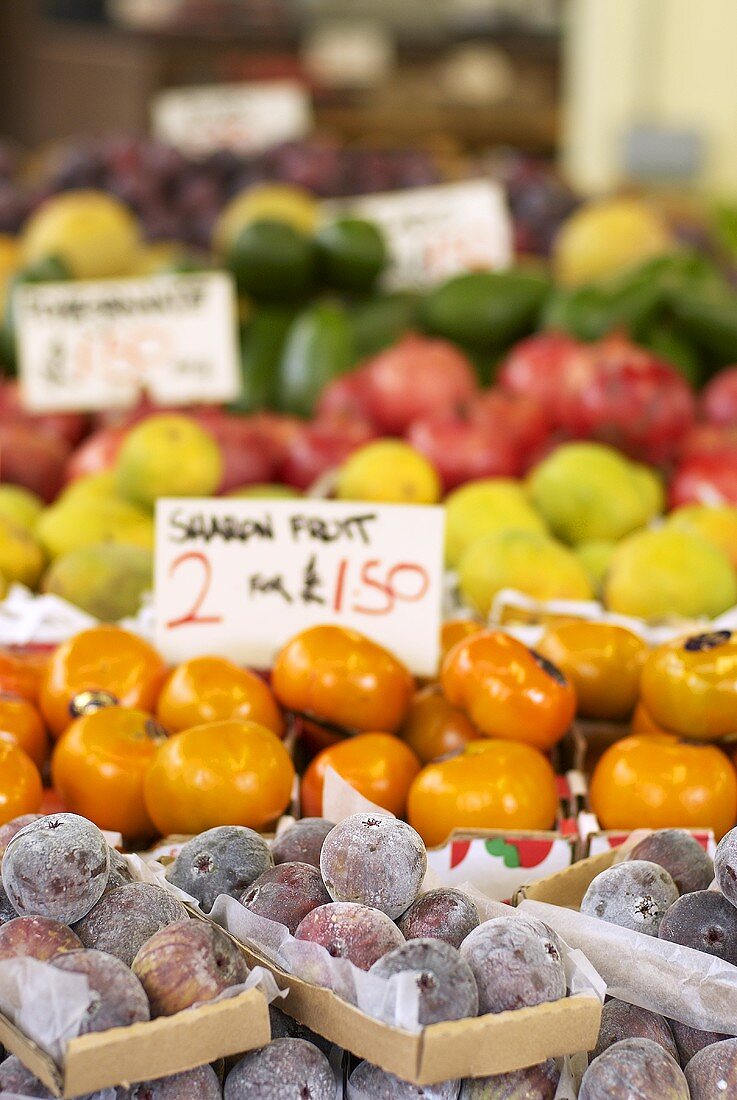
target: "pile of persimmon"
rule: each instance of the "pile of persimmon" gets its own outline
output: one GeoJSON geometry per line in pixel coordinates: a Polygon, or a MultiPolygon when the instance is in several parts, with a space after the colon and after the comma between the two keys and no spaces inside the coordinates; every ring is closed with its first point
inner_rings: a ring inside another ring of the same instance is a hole
{"type": "Polygon", "coordinates": [[[268,831],[286,811],[321,817],[326,783],[334,772],[376,806],[409,820],[429,846],[443,843],[455,829],[551,829],[558,813],[558,786],[550,754],[578,719],[613,724],[611,743],[592,769],[589,802],[604,829],[679,826],[711,828],[720,836],[737,821],[737,776],[728,745],[737,730],[737,642],[727,630],[680,640],[652,650],[622,626],[568,620],[549,623],[535,650],[505,632],[463,620],[443,627],[441,668],[435,681],[418,683],[394,655],[356,631],[328,624],[305,630],[284,644],[267,676],[219,656],[201,656],[170,669],[148,642],[118,627],[100,626],[81,632],[44,658],[0,653],[0,822],[50,806],[76,812],[132,841],[199,832],[216,825],[240,824],[268,831]]]}

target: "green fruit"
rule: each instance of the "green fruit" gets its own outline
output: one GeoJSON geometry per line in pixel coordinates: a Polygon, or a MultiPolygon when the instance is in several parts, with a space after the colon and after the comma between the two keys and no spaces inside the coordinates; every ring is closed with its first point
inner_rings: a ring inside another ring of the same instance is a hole
{"type": "Polygon", "coordinates": [[[315,239],[318,273],[323,282],[337,289],[352,292],[366,292],[372,287],[388,263],[388,251],[382,232],[372,223],[358,218],[344,218],[325,225],[317,233],[315,239]]]}
{"type": "Polygon", "coordinates": [[[662,500],[651,474],[644,475],[641,468],[630,462],[615,450],[598,443],[571,443],[559,447],[533,470],[528,480],[530,499],[557,537],[572,544],[593,540],[617,540],[645,524],[658,513],[662,500]]]}
{"type": "Polygon", "coordinates": [[[459,343],[491,350],[502,347],[531,330],[549,287],[548,279],[539,272],[517,270],[505,272],[470,273],[454,277],[428,295],[421,309],[421,319],[428,331],[459,343]]]}
{"type": "Polygon", "coordinates": [[[275,221],[256,221],[244,227],[237,236],[226,258],[228,266],[234,274],[239,291],[250,295],[257,300],[286,301],[306,296],[314,284],[315,266],[314,248],[310,239],[288,224],[275,221]]]}
{"type": "Polygon", "coordinates": [[[591,599],[592,591],[584,568],[571,551],[548,536],[529,531],[507,530],[489,534],[473,542],[463,554],[458,567],[459,590],[464,602],[484,618],[489,614],[495,596],[505,588],[515,589],[538,600],[565,599],[591,599]]]}
{"type": "Polygon", "coordinates": [[[212,436],[193,420],[183,415],[161,414],[149,418],[135,426],[127,435],[119,452],[116,468],[117,489],[121,496],[137,505],[152,508],[159,497],[210,496],[215,492],[222,478],[223,460],[218,444],[212,436]]]}
{"type": "Polygon", "coordinates": [[[28,531],[32,532],[36,522],[44,507],[42,500],[35,494],[21,486],[7,483],[0,485],[0,516],[5,517],[28,531]]]}
{"type": "Polygon", "coordinates": [[[694,533],[665,526],[659,529],[637,532],[622,542],[613,555],[605,586],[605,600],[611,611],[652,621],[684,619],[714,618],[737,603],[737,577],[726,554],[709,541],[694,533]]]}
{"type": "Polygon", "coordinates": [[[279,306],[264,306],[256,311],[242,329],[240,347],[242,388],[238,400],[230,407],[236,412],[254,412],[276,408],[279,382],[279,365],[289,329],[296,315],[292,308],[279,306]]]}
{"type": "Polygon", "coordinates": [[[152,588],[152,554],[150,550],[133,545],[106,543],[77,549],[61,556],[51,565],[43,580],[43,591],[62,597],[103,622],[116,622],[139,611],[143,594],[152,588]]]}
{"type": "Polygon", "coordinates": [[[102,543],[128,544],[150,550],[153,545],[153,522],[149,514],[128,501],[115,498],[60,499],[44,511],[36,524],[36,535],[46,550],[50,558],[54,559],[81,548],[102,543]]]}
{"type": "Polygon", "coordinates": [[[398,292],[381,296],[373,297],[354,303],[350,311],[350,318],[353,330],[357,358],[361,360],[369,357],[390,346],[417,325],[418,311],[421,300],[418,295],[410,292],[398,292]]]}
{"type": "Polygon", "coordinates": [[[278,391],[280,411],[303,417],[311,417],[318,397],[329,382],[351,369],[355,362],[355,351],[350,323],[344,310],[337,305],[317,304],[300,314],[289,331],[281,360],[278,391]]]}
{"type": "Polygon", "coordinates": [[[483,536],[494,532],[508,530],[522,530],[542,534],[547,533],[545,523],[532,508],[520,484],[510,479],[490,478],[469,482],[449,494],[445,500],[446,516],[445,551],[447,564],[454,569],[468,546],[483,536]]]}

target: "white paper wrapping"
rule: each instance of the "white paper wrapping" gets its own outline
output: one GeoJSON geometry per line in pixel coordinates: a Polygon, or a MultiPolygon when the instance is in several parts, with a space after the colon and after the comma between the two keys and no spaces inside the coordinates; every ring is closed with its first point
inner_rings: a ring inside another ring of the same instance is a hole
{"type": "Polygon", "coordinates": [[[386,979],[370,975],[345,959],[332,957],[322,945],[294,938],[285,926],[252,913],[229,895],[220,895],[209,916],[237,939],[263,954],[283,970],[313,984],[331,989],[343,999],[355,1005],[366,1014],[407,1030],[421,1030],[418,1022],[419,998],[413,972],[405,972],[386,979]]]}
{"type": "Polygon", "coordinates": [[[33,958],[13,958],[0,961],[0,1011],[59,1064],[62,1060],[64,1051],[69,1040],[77,1036],[86,1011],[91,1003],[91,993],[86,976],[64,971],[33,958]]]}
{"type": "Polygon", "coordinates": [[[711,955],[608,923],[565,908],[525,899],[519,907],[519,911],[539,918],[556,931],[566,943],[582,952],[605,981],[609,995],[683,1023],[693,1028],[732,1035],[737,1034],[737,967],[711,955]]]}

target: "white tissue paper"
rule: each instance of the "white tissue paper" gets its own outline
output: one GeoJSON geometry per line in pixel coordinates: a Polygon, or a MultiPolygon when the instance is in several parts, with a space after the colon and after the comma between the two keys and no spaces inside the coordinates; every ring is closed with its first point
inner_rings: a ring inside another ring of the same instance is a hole
{"type": "Polygon", "coordinates": [[[733,1035],[737,1034],[737,967],[714,956],[587,916],[573,910],[525,899],[519,907],[519,911],[537,917],[553,928],[565,942],[582,952],[605,981],[609,995],[698,1029],[733,1035]]]}
{"type": "Polygon", "coordinates": [[[92,997],[86,976],[61,970],[37,959],[23,957],[0,960],[0,1011],[26,1035],[53,1058],[55,1062],[61,1063],[67,1042],[77,1036],[86,1011],[90,1005],[92,997]]]}
{"type": "Polygon", "coordinates": [[[511,610],[518,611],[535,618],[558,616],[577,618],[588,621],[609,623],[622,626],[641,637],[648,645],[654,646],[688,634],[726,629],[737,630],[737,607],[731,608],[714,620],[683,620],[654,625],[648,623],[643,620],[609,611],[596,600],[561,600],[538,601],[519,591],[512,589],[502,589],[494,598],[487,621],[490,627],[500,629],[515,636],[525,644],[535,647],[546,627],[538,622],[533,624],[509,622],[507,612],[511,610]]]}

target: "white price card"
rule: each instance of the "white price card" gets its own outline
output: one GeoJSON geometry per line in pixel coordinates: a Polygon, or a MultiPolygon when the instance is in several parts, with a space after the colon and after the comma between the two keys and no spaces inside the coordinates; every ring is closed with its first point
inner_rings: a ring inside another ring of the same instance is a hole
{"type": "Polygon", "coordinates": [[[305,89],[298,81],[280,80],[173,88],[159,93],[152,102],[151,119],[154,136],[190,155],[203,155],[224,148],[240,153],[257,153],[284,142],[302,139],[311,131],[313,125],[311,102],[305,89]]]}
{"type": "Polygon", "coordinates": [[[501,269],[510,265],[513,257],[512,225],[503,190],[498,184],[485,180],[474,180],[423,188],[416,188],[323,203],[323,214],[329,218],[346,215],[364,218],[377,223],[387,238],[392,264],[384,280],[389,289],[404,289],[430,286],[461,272],[501,269]]]}
{"type": "Polygon", "coordinates": [[[240,390],[235,288],[231,277],[221,271],[199,274],[161,275],[144,278],[51,283],[17,288],[14,299],[17,320],[19,369],[24,405],[34,413],[133,406],[143,390],[158,404],[182,405],[199,402],[221,403],[236,399],[240,390]]]}
{"type": "Polygon", "coordinates": [[[154,610],[156,646],[168,661],[174,664],[201,654],[216,653],[257,668],[270,668],[279,649],[297,633],[312,626],[331,623],[359,630],[394,653],[418,676],[436,675],[439,657],[443,579],[444,511],[441,507],[392,505],[300,499],[288,500],[201,498],[158,500],[156,510],[154,610]]]}

